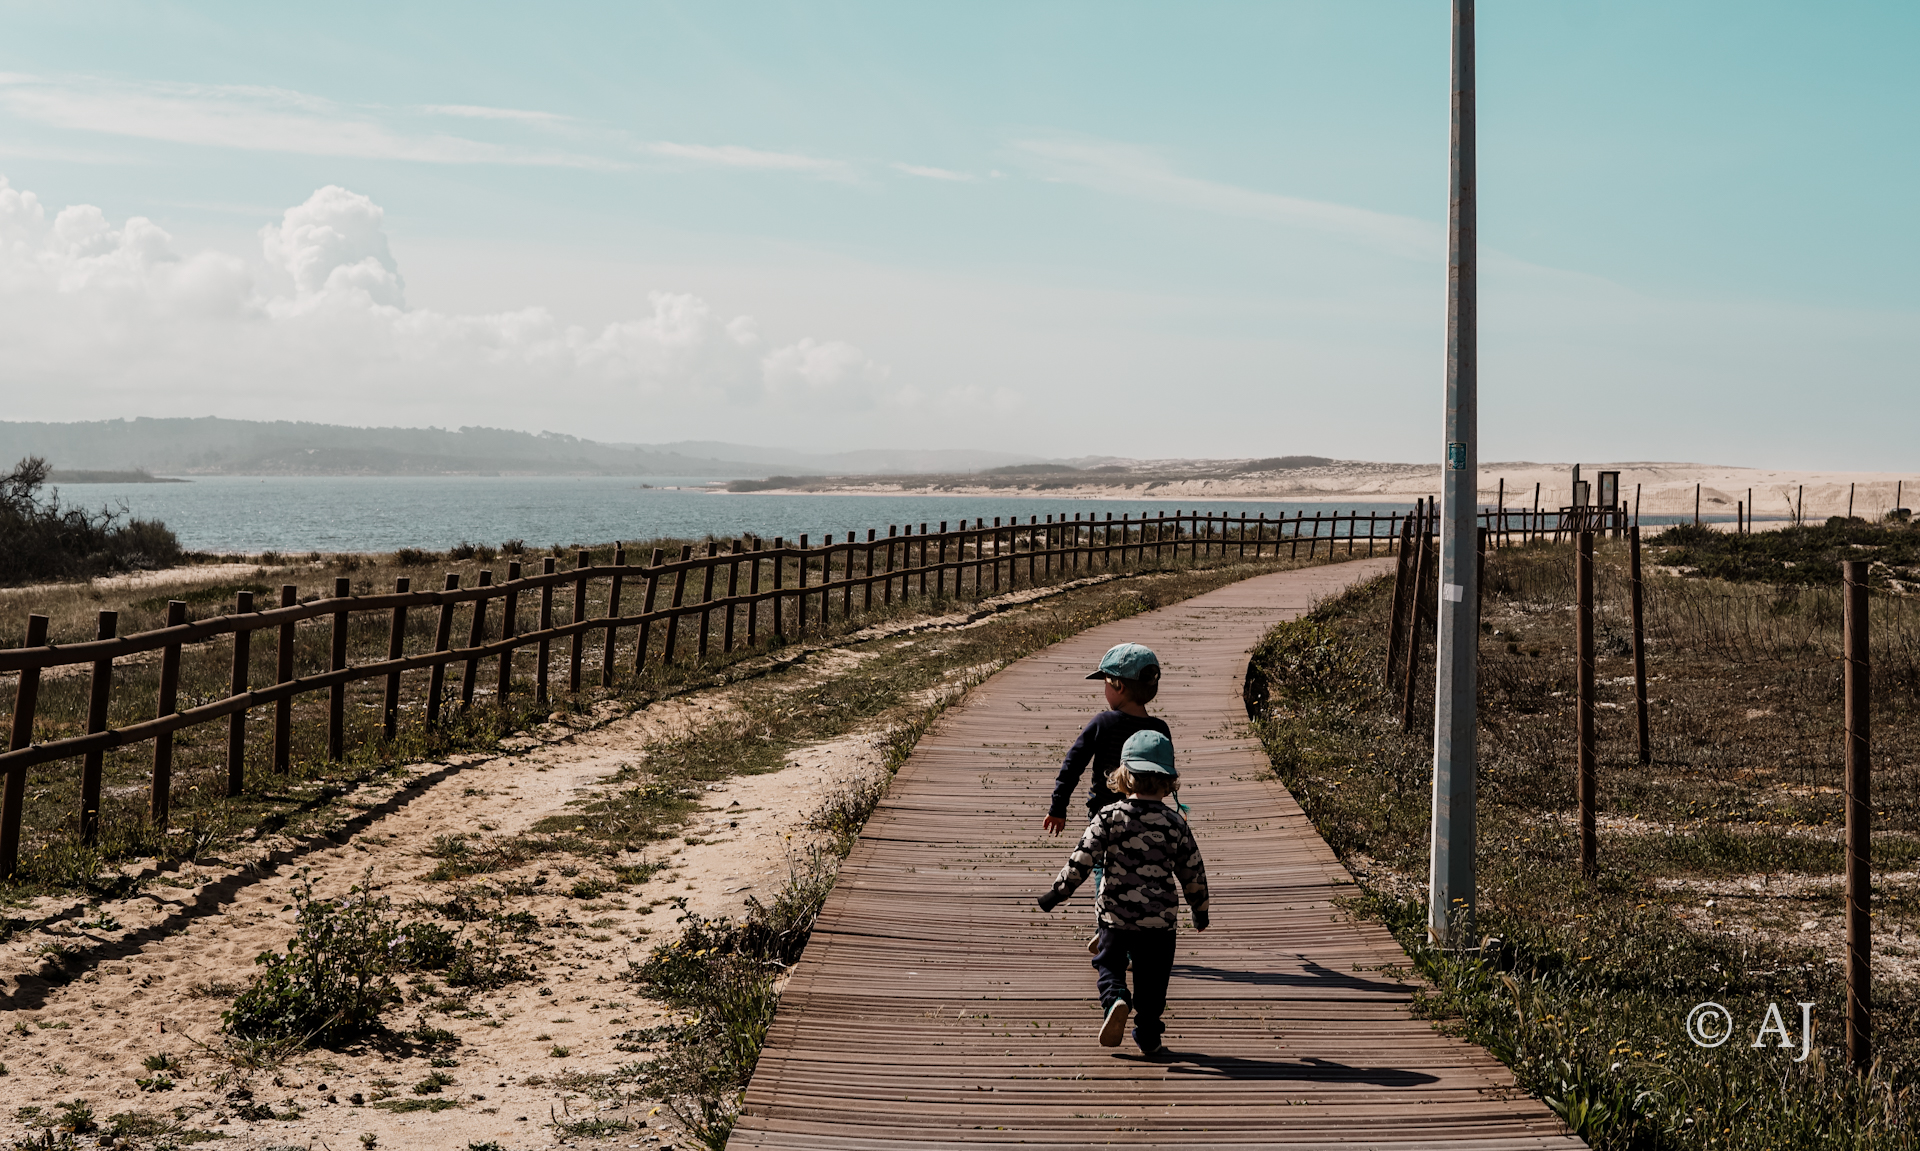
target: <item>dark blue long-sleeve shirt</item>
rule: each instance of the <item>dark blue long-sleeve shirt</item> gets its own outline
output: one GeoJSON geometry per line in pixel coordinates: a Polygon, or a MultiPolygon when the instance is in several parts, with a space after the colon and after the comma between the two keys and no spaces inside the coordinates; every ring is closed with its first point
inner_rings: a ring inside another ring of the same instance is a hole
{"type": "Polygon", "coordinates": [[[1129,737],[1141,731],[1156,731],[1171,739],[1170,729],[1163,720],[1151,716],[1137,717],[1118,710],[1100,712],[1091,720],[1068,751],[1057,778],[1050,802],[1049,815],[1054,818],[1065,819],[1073,794],[1090,762],[1094,769],[1086,806],[1090,817],[1122,797],[1107,788],[1107,774],[1119,766],[1122,746],[1129,737]]]}

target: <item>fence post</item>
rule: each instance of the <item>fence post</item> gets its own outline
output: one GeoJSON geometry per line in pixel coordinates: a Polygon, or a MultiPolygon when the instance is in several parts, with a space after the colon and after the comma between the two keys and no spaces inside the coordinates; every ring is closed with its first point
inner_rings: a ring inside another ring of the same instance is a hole
{"type": "MultiPolygon", "coordinates": [[[[579,549],[576,559],[576,577],[573,583],[572,624],[584,623],[587,618],[588,572],[592,564],[591,552],[585,549],[579,549]]],[[[585,632],[577,630],[570,636],[569,693],[580,692],[585,641],[585,632]]]]}
{"type": "MultiPolygon", "coordinates": [[[[477,648],[485,642],[486,634],[487,597],[474,599],[467,645],[469,649],[477,648]]],[[[478,657],[466,660],[463,673],[461,711],[470,712],[475,693],[478,664],[478,657]]],[[[478,586],[484,588],[492,586],[492,571],[488,569],[478,572],[478,586]]],[[[609,630],[607,655],[611,656],[611,629],[609,630]]]]}
{"type": "MultiPolygon", "coordinates": [[[[665,556],[664,548],[655,547],[649,562],[643,597],[642,616],[638,634],[634,673],[637,678],[644,669],[650,645],[652,617],[655,608],[659,569],[665,556]]],[[[749,606],[749,643],[752,642],[754,605],[749,606]]],[[[755,571],[757,589],[757,560],[755,571]]]]}
{"type": "Polygon", "coordinates": [[[1597,875],[1596,807],[1595,685],[1593,555],[1593,533],[1584,527],[1577,532],[1576,571],[1577,597],[1576,658],[1577,792],[1581,875],[1590,879],[1597,875]]]}
{"type": "Polygon", "coordinates": [[[1485,571],[1491,528],[1478,528],[1476,562],[1476,603],[1474,619],[1476,642],[1477,644],[1484,613],[1484,600],[1486,583],[1485,571]]]}
{"type": "MultiPolygon", "coordinates": [[[[676,572],[673,592],[670,603],[666,634],[663,643],[662,665],[667,667],[672,665],[676,647],[680,618],[679,609],[683,603],[687,571],[684,567],[676,572]]],[[[692,545],[682,545],[678,560],[683,565],[692,558],[692,545]]],[[[779,632],[779,603],[776,596],[773,607],[775,633],[779,632]]],[[[778,560],[776,560],[776,582],[778,578],[778,560]]],[[[780,540],[775,540],[776,549],[780,546],[780,540]]]]}
{"type": "MultiPolygon", "coordinates": [[[[246,710],[242,709],[229,716],[227,760],[228,776],[227,797],[239,796],[244,790],[246,710]]],[[[234,634],[229,696],[239,696],[249,691],[251,628],[241,627],[234,634]]],[[[254,611],[253,592],[243,590],[237,593],[236,615],[247,615],[254,611]]]]}
{"type": "MultiPolygon", "coordinates": [[[[275,734],[273,768],[275,772],[283,774],[290,771],[292,697],[288,696],[275,701],[275,734]]],[[[277,683],[288,683],[294,679],[296,636],[296,623],[289,621],[280,626],[277,639],[276,660],[277,683]]],[[[298,603],[297,585],[288,584],[281,587],[280,607],[292,607],[298,603]]]]}
{"type": "Polygon", "coordinates": [[[1414,518],[1415,527],[1413,579],[1410,586],[1411,601],[1404,682],[1402,686],[1402,725],[1411,726],[1415,718],[1414,706],[1418,677],[1418,660],[1420,652],[1422,623],[1425,612],[1425,588],[1430,562],[1427,522],[1423,505],[1421,514],[1414,518]]]}
{"type": "MultiPolygon", "coordinates": [[[[609,623],[606,627],[602,661],[601,684],[602,688],[611,688],[613,684],[613,671],[615,659],[617,625],[610,621],[618,619],[623,582],[622,570],[626,564],[626,555],[624,547],[616,542],[613,562],[615,569],[611,579],[607,612],[609,623]]],[[[731,608],[729,608],[729,624],[731,621],[731,608]]],[[[729,634],[729,649],[731,645],[731,635],[729,634]]]]}
{"type": "MultiPolygon", "coordinates": [[[[430,687],[427,702],[427,724],[430,728],[438,726],[442,709],[442,698],[445,689],[446,661],[440,661],[433,664],[430,670],[430,687]]],[[[453,618],[456,608],[454,602],[448,601],[441,604],[436,628],[433,652],[445,652],[450,648],[453,618]]],[[[445,575],[444,590],[453,591],[459,589],[460,577],[458,573],[450,572],[445,575]]]]}
{"type": "Polygon", "coordinates": [[[784,556],[779,554],[785,550],[784,537],[776,537],[773,542],[772,583],[772,613],[771,626],[775,644],[784,642],[783,610],[784,556]]]}
{"type": "MultiPolygon", "coordinates": [[[[385,739],[390,741],[396,738],[401,679],[400,672],[390,672],[386,680],[383,711],[383,729],[385,739]]],[[[393,608],[387,657],[391,661],[401,658],[404,653],[404,640],[408,610],[404,604],[393,608]]],[[[396,577],[395,592],[402,595],[410,593],[410,577],[396,577]]]]}
{"type": "Polygon", "coordinates": [[[1642,573],[1639,525],[1629,527],[1630,585],[1630,604],[1632,617],[1635,697],[1636,702],[1639,763],[1644,766],[1651,765],[1650,723],[1646,665],[1644,614],[1644,586],[1642,573]]]}
{"type": "Polygon", "coordinates": [[[1409,571],[1412,560],[1410,553],[1411,529],[1412,521],[1410,517],[1401,527],[1395,570],[1384,681],[1390,692],[1404,639],[1404,625],[1410,580],[1409,571]]]}
{"type": "MultiPolygon", "coordinates": [[[[794,637],[800,638],[806,634],[806,536],[801,536],[801,558],[797,564],[801,591],[793,608],[795,615],[794,637]]],[[[711,540],[707,541],[707,583],[701,592],[701,604],[714,599],[714,566],[711,559],[716,547],[711,540]]],[[[713,613],[704,608],[701,612],[701,659],[707,659],[707,618],[713,613]]],[[[780,596],[774,596],[774,632],[780,632],[780,596]]],[[[780,568],[786,566],[777,559],[774,563],[774,586],[780,586],[780,568]]],[[[774,540],[774,548],[780,548],[780,540],[774,540]]]]}
{"type": "MultiPolygon", "coordinates": [[[[337,761],[344,757],[344,720],[346,684],[334,684],[330,691],[328,741],[328,758],[337,761]]],[[[348,610],[340,609],[333,614],[330,638],[331,644],[329,670],[338,670],[346,667],[347,645],[350,618],[348,610]]],[[[335,600],[345,600],[351,596],[351,581],[345,577],[337,577],[332,594],[335,600]]]]}
{"type": "Polygon", "coordinates": [[[1845,767],[1846,838],[1847,1040],[1849,1060],[1855,1071],[1864,1072],[1872,1065],[1871,976],[1871,849],[1870,700],[1868,562],[1848,561],[1842,563],[1845,598],[1844,614],[1845,767]]]}
{"type": "MultiPolygon", "coordinates": [[[[761,564],[760,552],[764,550],[764,541],[756,538],[753,545],[754,555],[750,562],[750,578],[748,611],[747,616],[747,643],[749,647],[757,646],[757,633],[761,564]]],[[[851,552],[849,552],[849,567],[851,563],[851,552]]]]}
{"type": "MultiPolygon", "coordinates": [[[[173,739],[172,732],[164,732],[156,737],[150,795],[150,820],[159,833],[165,834],[169,817],[173,739]]],[[[176,641],[163,647],[156,713],[156,718],[176,713],[181,655],[181,644],[176,641]]],[[[183,626],[187,621],[187,604],[183,601],[169,601],[166,627],[183,626]]]]}
{"type": "MultiPolygon", "coordinates": [[[[919,524],[918,543],[918,594],[924,600],[928,593],[927,575],[928,559],[928,522],[923,522],[919,524]]],[[[1029,561],[1029,575],[1031,584],[1032,565],[1030,556],[1029,561]]]]}
{"type": "MultiPolygon", "coordinates": [[[[550,581],[541,586],[541,603],[537,629],[541,636],[537,643],[536,702],[545,706],[549,701],[551,641],[545,633],[552,627],[553,615],[553,585],[550,581]]],[[[558,557],[548,556],[542,559],[542,576],[550,576],[556,573],[558,557]]]]}
{"type": "MultiPolygon", "coordinates": [[[[703,588],[700,602],[703,606],[699,616],[699,627],[697,645],[697,661],[704,662],[708,653],[712,612],[708,606],[712,601],[718,550],[717,540],[708,539],[706,546],[706,563],[703,570],[703,588]]],[[[801,538],[800,577],[801,587],[805,587],[806,555],[806,538],[803,534],[801,538]]],[[[800,595],[799,616],[799,629],[804,632],[805,625],[805,592],[800,595]]]]}
{"type": "Polygon", "coordinates": [[[842,558],[842,579],[841,583],[842,615],[843,622],[851,620],[854,616],[853,599],[854,585],[856,581],[854,556],[856,548],[857,533],[849,529],[845,534],[844,556],[842,558]]]}
{"type": "MultiPolygon", "coordinates": [[[[737,604],[733,602],[738,594],[740,556],[743,550],[742,540],[736,538],[731,542],[727,591],[728,604],[725,610],[723,652],[733,651],[737,604]]],[[[824,624],[826,614],[825,599],[823,594],[822,615],[824,624]]],[[[827,564],[831,565],[831,553],[829,549],[827,564]]]]}
{"type": "MultiPolygon", "coordinates": [[[[503,607],[502,637],[503,641],[512,639],[517,633],[517,623],[519,590],[517,583],[521,577],[521,562],[509,561],[507,578],[508,588],[506,592],[503,607]]],[[[499,655],[498,678],[496,689],[496,705],[505,708],[510,695],[514,647],[509,646],[499,655]]]]}
{"type": "MultiPolygon", "coordinates": [[[[947,521],[940,521],[937,545],[937,558],[935,576],[935,594],[938,599],[946,597],[945,581],[948,565],[949,526],[947,521]]],[[[848,558],[849,573],[852,565],[852,554],[850,548],[848,558]]]]}
{"type": "MultiPolygon", "coordinates": [[[[86,754],[83,760],[80,805],[80,835],[83,843],[91,845],[96,841],[103,775],[104,750],[96,750],[86,754]]],[[[91,678],[87,726],[88,735],[107,730],[114,660],[110,657],[94,661],[91,678]]],[[[104,640],[116,638],[118,611],[102,611],[97,614],[96,639],[104,640]]]]}
{"type": "MultiPolygon", "coordinates": [[[[0,878],[11,878],[16,870],[27,770],[24,766],[7,770],[3,791],[0,795],[0,878]]],[[[19,750],[31,744],[41,669],[30,666],[20,671],[12,720],[9,750],[19,750]]],[[[23,647],[31,648],[46,646],[49,616],[29,614],[23,647]]]]}
{"type": "Polygon", "coordinates": [[[889,525],[889,530],[885,545],[885,557],[882,567],[883,576],[882,585],[882,605],[890,605],[893,601],[893,590],[894,582],[891,574],[895,569],[896,539],[898,535],[898,525],[889,525]]]}

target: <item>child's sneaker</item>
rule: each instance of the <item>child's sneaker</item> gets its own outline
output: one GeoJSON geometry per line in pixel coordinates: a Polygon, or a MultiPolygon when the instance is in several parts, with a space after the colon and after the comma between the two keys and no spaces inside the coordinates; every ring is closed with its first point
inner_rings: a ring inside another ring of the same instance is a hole
{"type": "Polygon", "coordinates": [[[1142,1047],[1142,1057],[1148,1059],[1161,1059],[1170,1055],[1170,1050],[1163,1042],[1150,1048],[1142,1047]]]}
{"type": "Polygon", "coordinates": [[[1098,1038],[1100,1045],[1107,1047],[1115,1047],[1120,1044],[1125,1032],[1131,1006],[1124,1000],[1118,1000],[1109,1008],[1098,1038]]]}
{"type": "Polygon", "coordinates": [[[1087,940],[1086,949],[1089,954],[1098,954],[1100,949],[1099,944],[1099,937],[1097,934],[1087,940]]]}

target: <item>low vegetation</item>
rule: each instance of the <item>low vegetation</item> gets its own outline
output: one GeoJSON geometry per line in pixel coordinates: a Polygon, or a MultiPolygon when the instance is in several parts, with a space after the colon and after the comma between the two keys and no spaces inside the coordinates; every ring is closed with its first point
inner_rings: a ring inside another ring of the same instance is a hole
{"type": "Polygon", "coordinates": [[[125,512],[105,509],[95,512],[62,503],[56,493],[42,494],[52,468],[45,459],[28,456],[0,477],[0,585],[95,576],[107,573],[168,566],[180,561],[182,552],[176,536],[159,521],[129,517],[125,512]]]}
{"type": "Polygon", "coordinates": [[[1870,583],[1877,588],[1898,591],[1920,590],[1920,527],[1904,516],[1877,523],[1835,515],[1819,525],[1795,526],[1748,534],[1729,533],[1702,526],[1680,525],[1667,529],[1647,542],[1658,550],[1660,561],[1696,577],[1743,582],[1763,582],[1780,588],[1837,586],[1841,581],[1839,563],[1844,560],[1867,561],[1870,583]]]}
{"type": "MultiPolygon", "coordinates": [[[[1840,925],[1841,727],[1838,591],[1823,581],[1783,584],[1653,574],[1647,594],[1653,766],[1638,764],[1623,545],[1603,543],[1598,554],[1601,873],[1580,877],[1573,786],[1572,548],[1543,545],[1498,551],[1489,559],[1482,628],[1477,931],[1486,945],[1453,952],[1428,946],[1424,932],[1432,719],[1424,709],[1402,725],[1383,675],[1391,581],[1362,586],[1269,634],[1255,658],[1269,691],[1257,726],[1278,773],[1364,888],[1361,908],[1392,926],[1431,986],[1423,1005],[1443,1026],[1489,1048],[1583,1137],[1600,1148],[1913,1148],[1920,1111],[1920,913],[1913,873],[1920,849],[1920,601],[1876,594],[1871,642],[1875,671],[1876,1067],[1863,1077],[1845,1069],[1840,925]],[[1747,1045],[1775,1002],[1798,1037],[1798,1002],[1814,1003],[1814,1055],[1747,1045]],[[1695,1003],[1723,1003],[1738,1021],[1739,1041],[1709,1051],[1687,1041],[1683,1020],[1695,1003]]],[[[1690,530],[1661,537],[1651,559],[1668,565],[1682,548],[1702,546],[1690,530]]],[[[1421,657],[1431,685],[1432,644],[1421,657]]]]}

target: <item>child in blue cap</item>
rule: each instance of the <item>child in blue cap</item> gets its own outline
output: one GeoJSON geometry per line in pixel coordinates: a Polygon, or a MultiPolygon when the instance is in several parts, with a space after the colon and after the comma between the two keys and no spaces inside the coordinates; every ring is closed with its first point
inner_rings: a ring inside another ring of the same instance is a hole
{"type": "Polygon", "coordinates": [[[1121,798],[1108,785],[1108,775],[1120,766],[1120,749],[1130,737],[1143,731],[1153,731],[1170,740],[1170,730],[1164,721],[1148,714],[1146,707],[1157,695],[1161,669],[1154,651],[1138,643],[1123,643],[1110,648],[1088,680],[1103,680],[1107,709],[1094,716],[1070,748],[1058,774],[1043,828],[1048,834],[1059,835],[1065,829],[1068,806],[1089,763],[1094,769],[1086,803],[1089,818],[1121,798]]]}
{"type": "Polygon", "coordinates": [[[1049,891],[1036,900],[1048,912],[1068,899],[1096,868],[1104,868],[1104,882],[1097,887],[1095,900],[1099,928],[1093,960],[1104,1017],[1098,1041],[1107,1048],[1119,1045],[1131,1011],[1135,1016],[1134,1039],[1149,1058],[1164,1054],[1162,1017],[1175,949],[1179,901],[1184,893],[1197,931],[1209,924],[1209,898],[1204,865],[1194,836],[1182,814],[1162,801],[1178,790],[1172,742],[1161,732],[1144,731],[1127,738],[1107,785],[1125,797],[1097,812],[1049,891]],[[1129,964],[1133,973],[1133,989],[1126,986],[1129,964]]]}

